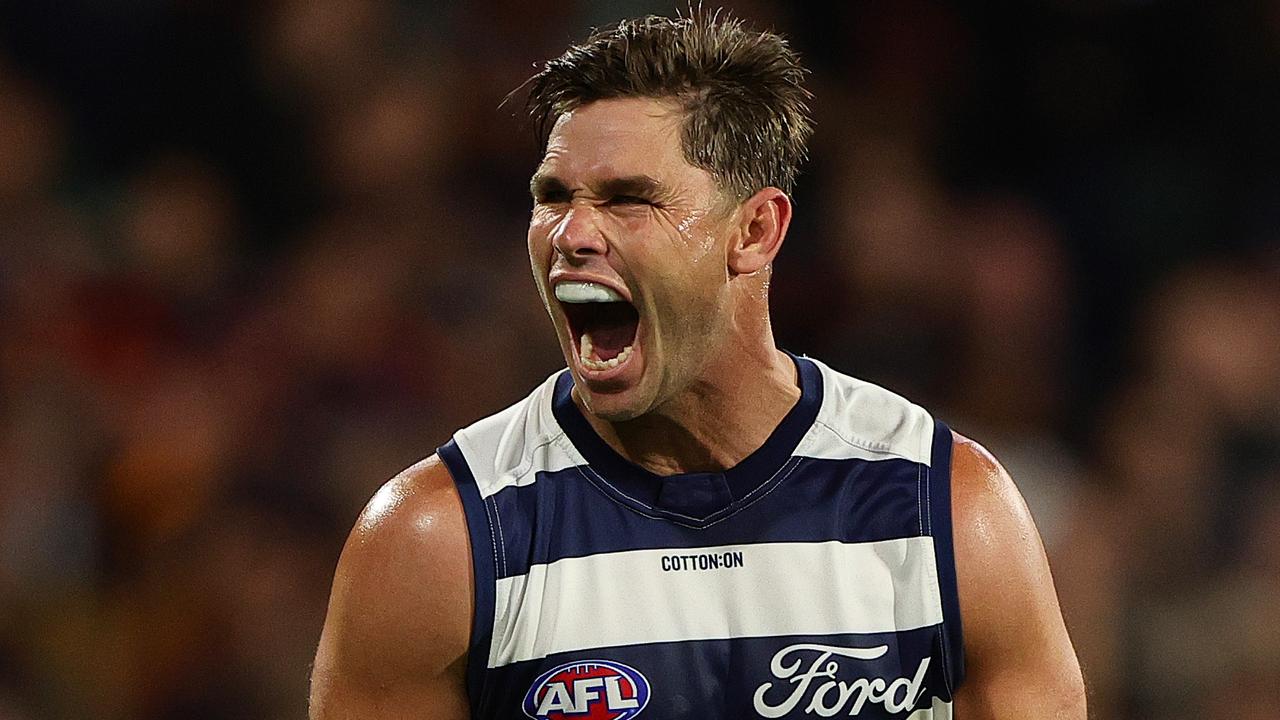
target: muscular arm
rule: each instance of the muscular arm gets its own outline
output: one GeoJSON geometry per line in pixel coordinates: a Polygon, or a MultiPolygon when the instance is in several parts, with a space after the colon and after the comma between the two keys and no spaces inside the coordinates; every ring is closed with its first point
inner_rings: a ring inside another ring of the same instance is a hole
{"type": "Polygon", "coordinates": [[[348,539],[337,568],[312,677],[310,720],[393,720],[430,717],[445,720],[465,720],[468,716],[464,671],[472,608],[470,554],[462,507],[448,470],[433,456],[389,481],[367,505],[348,539]]]}
{"type": "Polygon", "coordinates": [[[1023,499],[1006,472],[983,447],[957,434],[953,448],[952,479],[955,559],[965,647],[966,680],[955,696],[956,717],[965,720],[1085,720],[1086,714],[1085,692],[1079,666],[1061,615],[1043,546],[1023,499]]]}

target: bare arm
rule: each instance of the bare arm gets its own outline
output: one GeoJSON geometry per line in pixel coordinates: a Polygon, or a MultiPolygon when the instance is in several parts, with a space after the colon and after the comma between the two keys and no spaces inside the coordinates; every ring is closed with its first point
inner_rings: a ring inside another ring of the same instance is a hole
{"type": "Polygon", "coordinates": [[[955,696],[956,716],[965,720],[1085,720],[1086,714],[1085,692],[1079,666],[1064,624],[1042,543],[1023,498],[1004,469],[983,447],[957,434],[953,448],[952,477],[955,558],[966,656],[966,680],[955,696]]]}
{"type": "Polygon", "coordinates": [[[310,720],[393,720],[430,717],[445,720],[465,720],[468,716],[464,668],[472,613],[470,553],[461,503],[447,470],[434,456],[409,469],[384,485],[363,511],[346,544],[336,572],[327,615],[314,666],[310,698],[310,720]]]}

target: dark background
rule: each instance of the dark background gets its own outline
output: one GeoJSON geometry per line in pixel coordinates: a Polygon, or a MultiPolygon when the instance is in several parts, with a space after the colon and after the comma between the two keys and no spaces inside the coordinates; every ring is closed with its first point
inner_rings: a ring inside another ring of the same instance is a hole
{"type": "MultiPolygon", "coordinates": [[[[516,400],[562,363],[531,281],[523,240],[536,147],[505,95],[591,26],[672,6],[648,1],[460,4],[447,8],[387,0],[282,0],[263,2],[0,2],[0,718],[303,718],[308,674],[340,545],[360,508],[381,482],[446,441],[453,430],[516,400]]],[[[1280,2],[1083,1],[1009,3],[853,2],[834,5],[758,1],[732,5],[740,16],[788,35],[811,68],[817,132],[796,196],[796,221],[775,272],[773,310],[780,344],[903,393],[993,449],[1018,480],[1041,527],[1098,718],[1270,719],[1280,705],[1280,97],[1280,2]]]]}

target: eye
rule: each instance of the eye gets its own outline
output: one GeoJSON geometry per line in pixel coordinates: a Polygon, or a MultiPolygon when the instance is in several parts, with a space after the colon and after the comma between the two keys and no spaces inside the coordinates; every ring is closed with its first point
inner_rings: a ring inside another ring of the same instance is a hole
{"type": "Polygon", "coordinates": [[[550,190],[545,192],[535,194],[533,198],[536,204],[556,204],[568,202],[570,198],[568,191],[554,190],[550,190]]]}
{"type": "Polygon", "coordinates": [[[653,203],[649,199],[638,196],[628,195],[614,195],[608,202],[613,205],[652,205],[653,203]]]}

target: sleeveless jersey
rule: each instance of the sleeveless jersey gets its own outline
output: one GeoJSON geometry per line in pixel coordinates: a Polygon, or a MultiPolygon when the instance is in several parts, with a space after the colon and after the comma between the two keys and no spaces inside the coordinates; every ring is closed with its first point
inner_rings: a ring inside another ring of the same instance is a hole
{"type": "Polygon", "coordinates": [[[963,653],[951,537],[949,474],[952,434],[924,410],[879,387],[838,373],[814,360],[794,357],[803,395],[761,447],[727,472],[658,476],[620,457],[595,433],[571,399],[572,377],[563,370],[514,406],[456,433],[439,452],[461,492],[472,552],[476,594],[466,679],[472,714],[476,719],[691,720],[828,717],[950,719],[952,694],[963,678],[963,653]]]}

